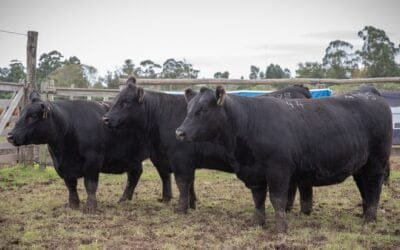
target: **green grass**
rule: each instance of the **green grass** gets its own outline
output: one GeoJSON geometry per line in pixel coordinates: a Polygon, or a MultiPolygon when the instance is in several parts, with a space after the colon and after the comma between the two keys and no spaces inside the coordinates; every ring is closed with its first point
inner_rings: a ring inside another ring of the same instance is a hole
{"type": "MultiPolygon", "coordinates": [[[[99,212],[95,214],[85,214],[80,210],[71,210],[65,206],[68,194],[63,182],[56,174],[52,168],[42,170],[37,167],[26,167],[18,166],[0,169],[0,248],[30,248],[95,249],[128,247],[129,248],[158,248],[165,249],[188,248],[230,248],[244,249],[267,248],[336,249],[395,248],[400,246],[400,170],[393,170],[390,187],[384,187],[378,212],[378,221],[363,229],[359,194],[354,183],[350,178],[342,184],[328,187],[315,188],[314,212],[309,216],[299,214],[299,205],[297,200],[293,212],[288,215],[289,231],[287,235],[273,233],[273,210],[267,201],[267,222],[265,228],[252,226],[253,205],[250,192],[234,175],[213,171],[201,170],[196,172],[196,192],[199,200],[197,210],[192,210],[186,215],[179,215],[172,212],[177,202],[177,191],[174,184],[174,198],[171,204],[166,205],[156,201],[161,195],[161,183],[154,168],[147,164],[132,201],[122,204],[116,203],[125,185],[125,175],[101,175],[98,193],[99,212]]],[[[85,201],[86,197],[81,179],[78,187],[81,200],[85,201]]]]}

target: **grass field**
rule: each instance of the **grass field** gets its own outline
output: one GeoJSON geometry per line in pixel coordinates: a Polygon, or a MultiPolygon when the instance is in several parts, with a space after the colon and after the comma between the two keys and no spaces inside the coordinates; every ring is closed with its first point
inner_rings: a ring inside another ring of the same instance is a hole
{"type": "MultiPolygon", "coordinates": [[[[192,210],[186,215],[177,215],[172,211],[177,202],[177,191],[174,183],[174,200],[168,205],[156,201],[161,195],[160,181],[153,167],[147,163],[132,201],[122,204],[116,203],[125,185],[125,176],[101,175],[98,193],[99,212],[95,214],[85,214],[80,210],[72,210],[66,207],[67,191],[62,181],[51,167],[41,171],[38,167],[23,167],[19,166],[0,169],[0,249],[40,248],[85,249],[112,248],[117,249],[124,248],[147,249],[151,248],[166,249],[185,248],[240,249],[268,248],[287,249],[312,249],[316,248],[333,249],[362,249],[366,248],[391,249],[400,248],[400,169],[397,163],[393,164],[396,169],[392,171],[390,187],[384,187],[378,214],[378,221],[363,229],[361,215],[360,196],[351,178],[339,185],[319,188],[315,188],[314,212],[309,216],[299,214],[299,206],[297,200],[293,212],[288,215],[289,232],[285,235],[273,233],[273,212],[271,206],[267,200],[267,222],[265,228],[252,226],[253,205],[250,191],[233,175],[214,171],[202,170],[196,172],[196,189],[199,200],[197,210],[192,210]]],[[[86,199],[82,179],[79,183],[79,193],[82,200],[86,199]]]]}

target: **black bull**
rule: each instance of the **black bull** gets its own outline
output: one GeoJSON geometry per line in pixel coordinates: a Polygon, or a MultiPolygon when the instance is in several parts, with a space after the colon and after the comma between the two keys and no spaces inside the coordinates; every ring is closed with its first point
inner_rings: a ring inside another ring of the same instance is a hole
{"type": "MultiPolygon", "coordinates": [[[[109,104],[85,101],[58,101],[52,102],[42,101],[35,91],[31,96],[31,102],[23,110],[14,128],[8,135],[9,142],[16,146],[31,144],[47,144],[56,170],[60,177],[63,178],[69,191],[69,207],[78,208],[80,202],[77,191],[77,178],[84,177],[85,186],[88,196],[85,211],[90,212],[95,210],[97,206],[96,193],[98,184],[99,172],[116,174],[128,173],[127,185],[119,202],[132,199],[133,192],[142,173],[142,167],[141,162],[148,157],[148,152],[142,150],[135,145],[141,145],[140,138],[136,138],[134,134],[123,131],[111,133],[103,124],[102,117],[109,108],[109,104]]],[[[164,195],[170,193],[170,174],[157,169],[163,182],[164,195]]]]}
{"type": "MultiPolygon", "coordinates": [[[[177,212],[181,212],[185,213],[189,207],[195,208],[194,177],[196,168],[202,168],[215,169],[228,172],[234,172],[231,161],[227,156],[224,147],[217,144],[209,143],[191,143],[178,141],[175,137],[175,130],[184,119],[185,117],[187,105],[184,97],[149,91],[145,91],[141,88],[136,86],[134,78],[130,78],[127,82],[127,87],[121,91],[111,109],[104,117],[104,121],[108,126],[116,131],[120,129],[126,129],[140,137],[142,142],[148,142],[143,147],[150,152],[150,159],[154,164],[158,164],[160,168],[174,173],[176,182],[180,193],[179,201],[177,212]]],[[[302,86],[293,86],[267,95],[276,95],[282,98],[290,97],[301,98],[307,98],[311,97],[310,92],[302,86]]]]}
{"type": "Polygon", "coordinates": [[[230,159],[234,159],[238,177],[252,190],[256,209],[261,214],[265,213],[264,203],[266,198],[267,184],[270,194],[270,199],[275,211],[276,230],[280,232],[286,230],[285,208],[291,179],[301,187],[328,185],[341,182],[352,174],[362,197],[365,223],[375,219],[383,180],[388,170],[392,136],[392,117],[390,108],[384,99],[373,91],[366,91],[330,98],[310,100],[281,100],[270,98],[250,98],[228,95],[222,87],[218,87],[215,92],[206,88],[201,89],[200,93],[194,94],[189,89],[185,94],[189,101],[187,115],[184,121],[176,132],[178,138],[191,141],[209,141],[223,145],[230,159]],[[251,159],[243,164],[241,157],[251,159]]]}

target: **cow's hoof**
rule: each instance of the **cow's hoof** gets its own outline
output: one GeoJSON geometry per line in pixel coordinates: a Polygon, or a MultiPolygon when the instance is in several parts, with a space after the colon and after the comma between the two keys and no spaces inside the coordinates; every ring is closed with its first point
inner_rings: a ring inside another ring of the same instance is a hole
{"type": "Polygon", "coordinates": [[[196,208],[196,201],[192,201],[194,202],[190,202],[189,207],[191,209],[195,210],[196,208]]]}
{"type": "Polygon", "coordinates": [[[97,212],[98,212],[97,207],[89,206],[85,206],[83,210],[83,213],[88,214],[93,214],[97,212]]]}
{"type": "Polygon", "coordinates": [[[132,200],[132,198],[129,199],[129,198],[122,196],[118,201],[118,203],[124,203],[130,200],[132,200]]]}
{"type": "Polygon", "coordinates": [[[310,202],[302,202],[301,207],[301,213],[305,214],[306,215],[310,215],[312,211],[312,203],[310,202]]]}
{"type": "Polygon", "coordinates": [[[83,212],[86,213],[96,213],[97,211],[97,202],[95,201],[88,201],[85,206],[83,212]]]}
{"type": "Polygon", "coordinates": [[[287,227],[288,227],[286,222],[280,222],[282,223],[277,223],[275,227],[275,232],[279,234],[280,233],[286,233],[287,231],[287,227]]]}
{"type": "Polygon", "coordinates": [[[170,200],[171,202],[171,197],[164,197],[157,200],[157,201],[161,203],[169,204],[170,200]]]}
{"type": "Polygon", "coordinates": [[[312,211],[311,209],[301,209],[301,213],[305,215],[310,215],[312,211]]]}
{"type": "Polygon", "coordinates": [[[176,208],[175,208],[174,212],[178,214],[187,214],[188,213],[188,209],[186,208],[182,208],[178,207],[176,208]]]}
{"type": "Polygon", "coordinates": [[[261,227],[265,226],[265,224],[266,218],[265,213],[260,212],[256,211],[253,216],[252,221],[252,225],[257,226],[261,226],[261,227]]]}
{"type": "Polygon", "coordinates": [[[77,201],[73,202],[70,202],[66,205],[70,208],[75,210],[78,209],[79,209],[79,202],[75,202],[77,201]]]}

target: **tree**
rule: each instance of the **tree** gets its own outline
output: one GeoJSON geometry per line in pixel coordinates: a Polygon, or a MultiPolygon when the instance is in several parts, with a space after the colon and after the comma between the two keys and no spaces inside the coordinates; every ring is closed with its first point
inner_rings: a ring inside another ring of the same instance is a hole
{"type": "Polygon", "coordinates": [[[96,68],[90,65],[83,64],[79,65],[81,66],[85,79],[92,85],[96,84],[98,81],[97,76],[97,72],[98,72],[96,68]]]}
{"type": "Polygon", "coordinates": [[[217,72],[214,74],[214,78],[217,79],[229,79],[229,72],[227,71],[223,72],[217,72]]]}
{"type": "Polygon", "coordinates": [[[37,74],[37,80],[39,83],[46,79],[47,76],[52,72],[59,68],[64,64],[61,60],[64,56],[59,52],[57,50],[53,50],[48,53],[44,53],[40,56],[38,65],[37,74]]]}
{"type": "Polygon", "coordinates": [[[56,86],[71,87],[69,86],[73,85],[78,88],[88,88],[90,85],[90,83],[86,77],[85,74],[84,70],[82,66],[74,63],[69,63],[65,64],[48,75],[48,79],[54,80],[56,86]]]}
{"type": "Polygon", "coordinates": [[[396,47],[394,43],[390,41],[389,37],[386,35],[385,31],[376,28],[372,26],[365,26],[364,29],[358,32],[358,36],[363,39],[363,44],[362,49],[356,52],[361,58],[362,63],[367,71],[367,75],[370,77],[375,77],[396,76],[400,75],[400,69],[395,60],[396,55],[400,52],[400,47],[396,47]]]}
{"type": "Polygon", "coordinates": [[[270,79],[291,78],[290,77],[290,70],[286,68],[283,71],[280,65],[271,63],[266,69],[265,78],[270,79]]]}
{"type": "Polygon", "coordinates": [[[124,62],[124,63],[122,67],[122,72],[127,75],[132,76],[130,75],[134,75],[135,71],[135,66],[132,61],[131,59],[126,59],[124,62]]]}
{"type": "Polygon", "coordinates": [[[160,65],[155,63],[151,60],[145,60],[141,62],[140,63],[141,68],[140,73],[140,77],[147,78],[157,78],[159,75],[161,67],[160,65]]]}
{"type": "Polygon", "coordinates": [[[27,79],[26,78],[25,68],[24,66],[20,61],[16,60],[12,60],[10,64],[9,65],[9,71],[7,76],[6,81],[14,82],[18,82],[21,80],[27,79]]]}
{"type": "Polygon", "coordinates": [[[181,61],[178,61],[173,58],[171,58],[166,60],[163,64],[163,68],[161,73],[161,77],[164,78],[179,78],[183,79],[184,78],[197,78],[200,71],[193,68],[193,65],[189,63],[185,60],[181,61]]]}
{"type": "Polygon", "coordinates": [[[9,72],[10,71],[8,67],[7,69],[6,67],[4,68],[0,68],[0,81],[7,81],[9,72]]]}
{"type": "Polygon", "coordinates": [[[317,62],[306,62],[303,64],[304,63],[299,63],[298,65],[298,69],[296,70],[296,74],[298,78],[324,78],[325,76],[325,71],[322,65],[323,64],[321,64],[317,62]]]}
{"type": "Polygon", "coordinates": [[[117,89],[119,88],[120,80],[120,76],[118,72],[119,71],[116,71],[112,72],[108,71],[105,78],[105,82],[107,86],[107,88],[113,89],[117,89]]]}
{"type": "Polygon", "coordinates": [[[70,58],[63,63],[65,64],[70,64],[81,65],[81,62],[79,58],[75,56],[71,56],[73,57],[68,57],[70,58]]]}
{"type": "Polygon", "coordinates": [[[260,68],[253,65],[250,66],[250,71],[249,78],[252,79],[257,79],[259,78],[260,68]]]}
{"type": "Polygon", "coordinates": [[[353,52],[353,45],[347,42],[339,40],[335,40],[330,42],[329,46],[325,49],[325,55],[323,59],[323,65],[326,71],[326,78],[349,78],[352,74],[352,73],[357,67],[357,58],[353,52]]]}
{"type": "Polygon", "coordinates": [[[93,83],[93,88],[101,89],[105,88],[104,84],[106,80],[104,79],[106,78],[101,77],[100,76],[94,84],[93,83]]]}

